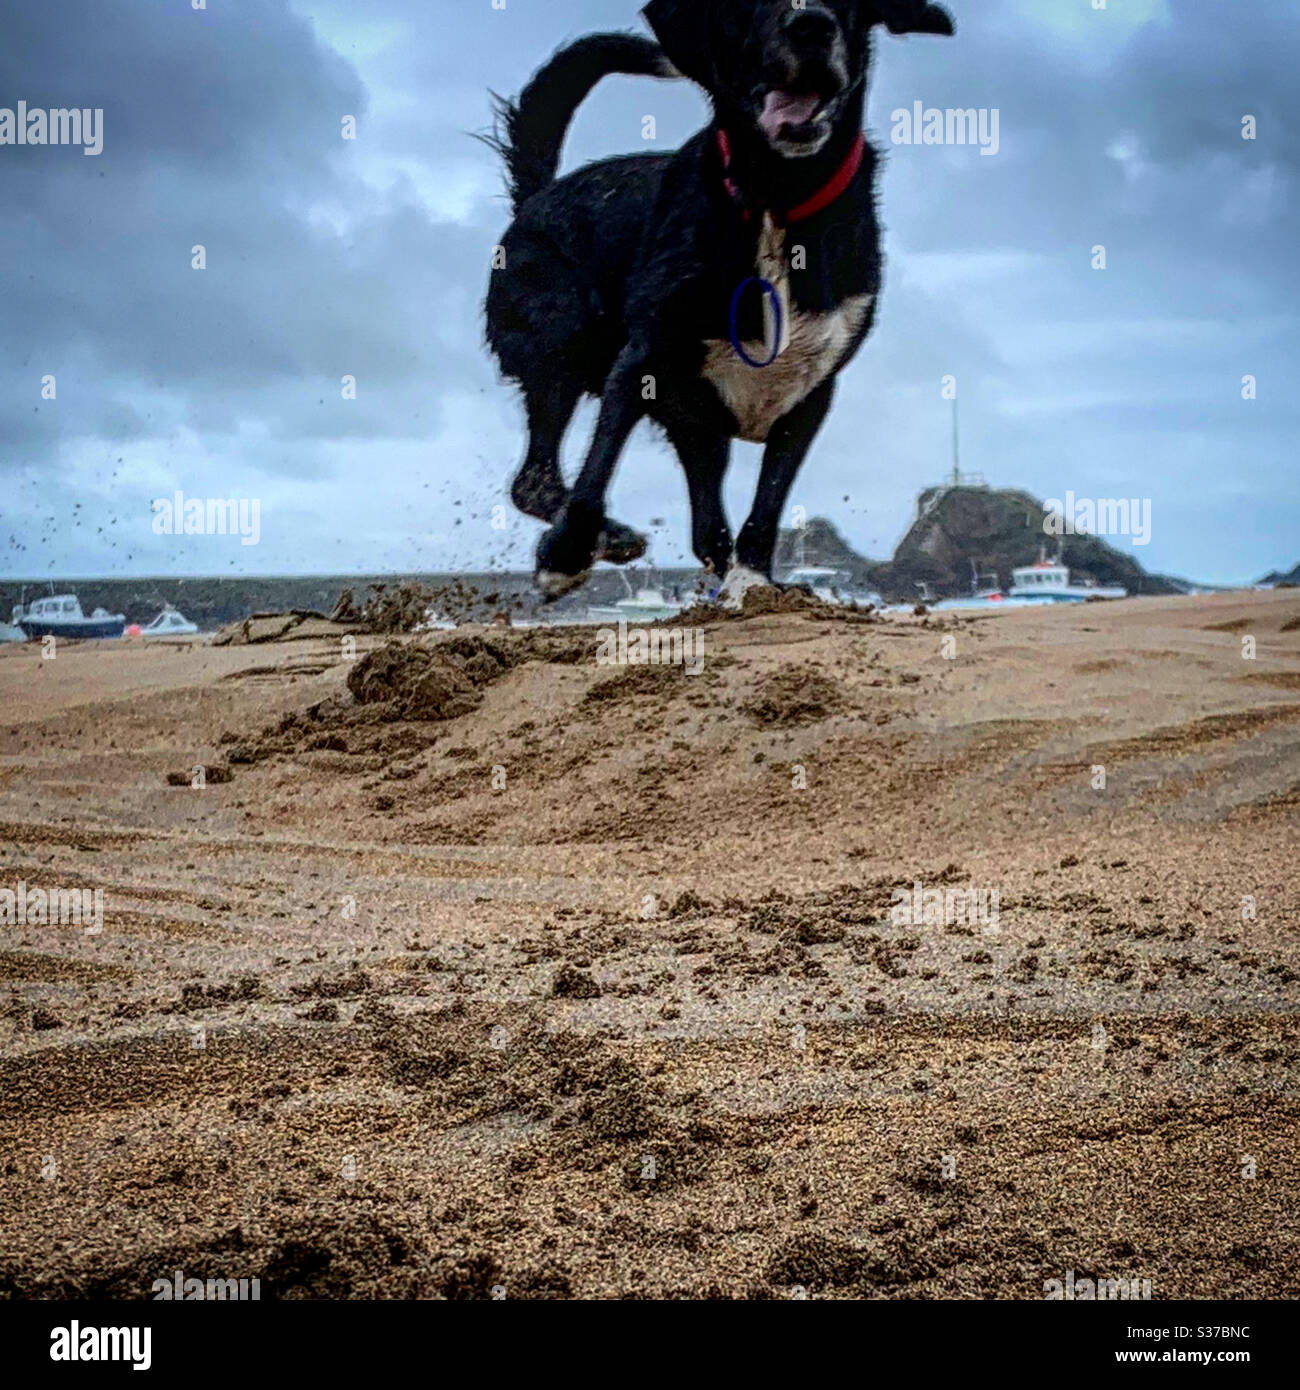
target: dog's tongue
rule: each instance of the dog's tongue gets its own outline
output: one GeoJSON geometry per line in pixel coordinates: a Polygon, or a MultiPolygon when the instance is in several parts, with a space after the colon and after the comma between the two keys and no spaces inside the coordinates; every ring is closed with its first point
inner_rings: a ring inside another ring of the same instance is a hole
{"type": "Polygon", "coordinates": [[[797,94],[779,89],[768,92],[759,120],[760,127],[770,137],[776,137],[784,125],[798,125],[809,121],[815,113],[819,104],[819,98],[815,93],[797,94]]]}

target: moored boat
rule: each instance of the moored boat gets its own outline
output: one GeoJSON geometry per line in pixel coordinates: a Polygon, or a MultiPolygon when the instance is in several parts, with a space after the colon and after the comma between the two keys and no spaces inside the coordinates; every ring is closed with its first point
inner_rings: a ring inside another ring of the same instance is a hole
{"type": "Polygon", "coordinates": [[[621,570],[619,574],[628,592],[625,597],[607,605],[589,605],[587,610],[588,620],[595,622],[616,622],[621,619],[631,624],[653,622],[674,617],[686,606],[675,595],[665,594],[662,587],[648,583],[640,585],[634,590],[621,570]]]}
{"type": "Polygon", "coordinates": [[[125,614],[110,614],[98,606],[89,617],[84,614],[77,596],[69,594],[46,596],[25,605],[21,603],[13,607],[12,620],[29,639],[50,636],[69,638],[114,638],[122,636],[126,625],[125,614]]]}
{"type": "Polygon", "coordinates": [[[870,605],[878,608],[883,606],[883,598],[877,593],[869,590],[859,591],[852,589],[850,572],[825,566],[799,565],[789,571],[779,582],[785,588],[806,588],[816,597],[826,603],[839,606],[870,605]]]}
{"type": "Polygon", "coordinates": [[[1119,586],[1104,586],[1092,584],[1070,584],[1070,570],[1062,563],[1040,560],[1034,564],[1013,569],[1013,584],[1007,593],[1010,598],[1031,599],[1041,602],[1079,602],[1091,599],[1119,599],[1128,597],[1127,590],[1119,586]]]}
{"type": "Polygon", "coordinates": [[[195,636],[199,631],[199,627],[170,605],[166,605],[157,617],[149,624],[140,629],[139,635],[145,639],[162,640],[195,636]]]}

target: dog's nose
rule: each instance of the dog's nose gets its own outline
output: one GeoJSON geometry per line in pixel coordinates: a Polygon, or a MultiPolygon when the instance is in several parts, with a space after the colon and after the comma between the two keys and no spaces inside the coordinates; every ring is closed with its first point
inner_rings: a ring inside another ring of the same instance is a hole
{"type": "Polygon", "coordinates": [[[783,27],[789,39],[800,47],[828,46],[834,40],[837,30],[837,22],[833,14],[822,8],[809,8],[794,11],[785,18],[783,27]]]}

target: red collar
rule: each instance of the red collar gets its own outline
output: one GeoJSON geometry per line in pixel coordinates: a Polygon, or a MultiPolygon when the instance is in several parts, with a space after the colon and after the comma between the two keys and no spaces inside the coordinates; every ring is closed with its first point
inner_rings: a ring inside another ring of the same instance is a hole
{"type": "MultiPolygon", "coordinates": [[[[809,198],[779,216],[773,209],[774,220],[779,224],[784,225],[805,220],[826,208],[843,194],[860,168],[864,157],[866,144],[864,134],[860,132],[838,170],[826,184],[809,198]]],[[[750,220],[752,210],[729,173],[731,158],[730,140],[725,131],[720,127],[717,132],[717,142],[722,162],[725,189],[741,209],[745,220],[750,220]]]]}

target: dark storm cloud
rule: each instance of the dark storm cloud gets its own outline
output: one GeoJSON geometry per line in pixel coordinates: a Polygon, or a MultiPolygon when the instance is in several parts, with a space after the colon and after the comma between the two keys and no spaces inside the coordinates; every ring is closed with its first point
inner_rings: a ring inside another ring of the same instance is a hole
{"type": "MultiPolygon", "coordinates": [[[[0,63],[0,103],[104,108],[104,153],[0,146],[0,307],[0,474],[19,480],[0,493],[5,530],[41,538],[48,564],[66,570],[209,566],[194,554],[97,549],[61,522],[76,490],[117,507],[138,537],[149,498],[172,487],[262,490],[268,519],[260,552],[236,557],[248,569],[479,564],[502,543],[485,522],[522,447],[518,407],[482,349],[479,304],[492,248],[509,218],[493,156],[468,136],[488,124],[487,88],[512,93],[559,42],[589,29],[638,27],[635,0],[506,1],[384,0],[361,7],[333,0],[210,0],[206,11],[150,0],[68,0],[8,15],[0,63]],[[40,401],[43,374],[58,375],[58,402],[40,401]],[[358,117],[359,140],[340,139],[343,116],[358,117]],[[206,247],[208,269],[190,269],[191,245],[206,247]],[[357,377],[357,400],[340,399],[343,374],[357,377]]],[[[881,554],[907,522],[912,494],[948,467],[949,409],[938,393],[943,374],[959,378],[965,462],[1001,485],[1152,496],[1156,526],[1144,563],[1210,578],[1245,577],[1300,554],[1300,506],[1294,489],[1296,225],[1295,41],[1285,5],[1248,0],[1230,7],[1131,0],[1095,12],[1086,1],[956,0],[958,40],[880,38],[868,120],[888,156],[882,184],[888,265],[878,330],[842,382],[839,403],[792,500],[835,517],[858,545],[881,554]],[[890,144],[891,112],[913,103],[1000,110],[1000,152],[890,144]],[[1259,375],[1260,400],[1239,399],[1243,374],[1259,375]],[[1258,118],[1259,139],[1240,139],[1244,114],[1258,118]],[[1091,269],[1093,245],[1106,245],[1108,269],[1091,269]]],[[[656,115],[659,148],[674,146],[701,122],[704,104],[690,86],[612,79],[578,113],[564,163],[643,148],[641,117],[656,115]]],[[[619,474],[614,499],[634,523],[668,512],[663,561],[684,553],[683,486],[668,451],[641,430],[619,474]]],[[[733,511],[753,479],[753,450],[737,449],[733,511]]],[[[533,529],[511,520],[512,560],[525,562],[533,529]]],[[[4,560],[13,573],[33,573],[30,547],[4,560]]]]}
{"type": "Polygon", "coordinates": [[[61,6],[57,23],[30,11],[0,56],[0,91],[38,104],[104,106],[104,153],[91,159],[67,149],[5,149],[3,236],[17,251],[4,273],[3,428],[13,464],[70,434],[101,434],[120,442],[147,433],[147,423],[119,394],[133,389],[171,393],[181,417],[206,429],[226,429],[254,409],[275,434],[382,435],[426,429],[437,399],[428,389],[436,353],[440,380],[455,374],[456,357],[434,327],[438,288],[447,275],[481,278],[481,251],[462,225],[435,225],[415,201],[396,199],[340,236],[328,222],[332,205],[356,217],[371,195],[348,166],[354,147],[340,137],[345,114],[364,122],[368,98],[355,72],[282,3],[225,1],[202,13],[138,0],[108,7],[87,0],[61,6]],[[339,401],[343,373],[359,378],[358,399],[345,410],[321,408],[339,401]],[[39,404],[38,379],[48,371],[58,377],[58,404],[39,404]],[[205,247],[207,269],[191,268],[191,246],[205,247]],[[423,401],[426,425],[414,418],[423,401]]]}

